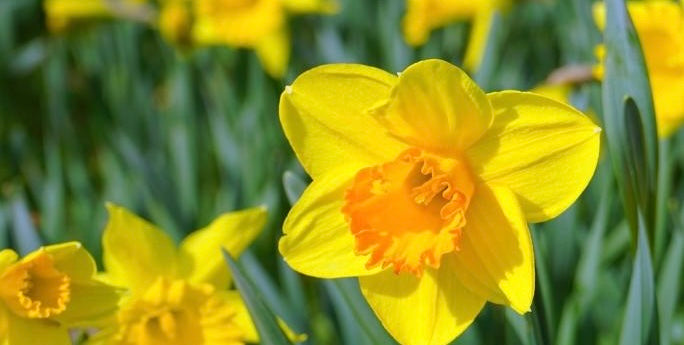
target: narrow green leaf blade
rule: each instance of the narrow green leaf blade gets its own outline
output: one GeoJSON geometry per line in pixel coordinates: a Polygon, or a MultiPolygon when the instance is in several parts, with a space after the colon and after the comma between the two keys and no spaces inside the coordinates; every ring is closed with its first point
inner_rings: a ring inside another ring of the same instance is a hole
{"type": "Polygon", "coordinates": [[[231,272],[231,275],[238,290],[245,303],[258,332],[260,339],[260,343],[264,345],[287,345],[292,344],[287,338],[278,324],[274,315],[265,305],[259,292],[247,278],[242,270],[237,263],[225,249],[222,249],[224,258],[231,272]]]}
{"type": "Polygon", "coordinates": [[[658,335],[655,308],[656,304],[655,299],[655,290],[654,277],[650,249],[642,221],[638,229],[638,240],[636,252],[633,265],[632,273],[620,338],[620,345],[658,344],[658,335]]]}
{"type": "Polygon", "coordinates": [[[633,243],[637,243],[638,216],[637,208],[641,209],[647,235],[652,239],[656,213],[654,208],[657,182],[658,150],[653,101],[645,62],[635,30],[632,24],[623,0],[606,0],[606,18],[605,41],[606,50],[603,92],[604,124],[607,141],[619,189],[623,198],[625,211],[633,233],[633,243]]]}

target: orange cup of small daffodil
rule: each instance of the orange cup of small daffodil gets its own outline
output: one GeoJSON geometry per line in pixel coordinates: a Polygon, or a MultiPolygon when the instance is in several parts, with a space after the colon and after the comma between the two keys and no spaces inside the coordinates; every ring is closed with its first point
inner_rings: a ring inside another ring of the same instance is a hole
{"type": "Polygon", "coordinates": [[[11,345],[32,345],[36,344],[67,345],[72,344],[68,331],[72,328],[98,327],[115,314],[121,291],[110,286],[95,280],[96,268],[94,260],[81,244],[76,242],[71,242],[42,247],[19,260],[17,253],[9,249],[0,251],[0,344],[11,345]]]}
{"type": "Polygon", "coordinates": [[[108,204],[109,220],[103,235],[103,254],[106,271],[101,279],[128,291],[122,300],[117,317],[90,340],[88,344],[125,345],[178,345],[239,344],[258,342],[258,335],[244,304],[237,291],[227,289],[230,284],[230,276],[221,254],[221,248],[225,248],[231,255],[238,256],[261,231],[266,219],[266,210],[261,207],[223,214],[205,228],[194,232],[183,240],[179,247],[161,230],[120,206],[108,204]]]}
{"type": "Polygon", "coordinates": [[[303,73],[282,94],[280,104],[281,125],[300,162],[313,180],[287,216],[278,248],[289,265],[301,273],[322,278],[358,277],[362,293],[388,332],[403,345],[446,344],[466,329],[487,301],[508,306],[520,314],[530,310],[535,287],[534,253],[527,222],[543,222],[560,214],[579,197],[594,173],[599,153],[600,128],[573,107],[533,93],[507,91],[485,94],[461,69],[441,60],[425,60],[409,66],[397,76],[372,67],[350,64],[323,65],[303,73]]]}
{"type": "MultiPolygon", "coordinates": [[[[684,120],[684,8],[681,2],[676,2],[664,0],[652,1],[627,1],[627,7],[641,44],[649,77],[654,103],[658,134],[661,139],[672,135],[684,120]]],[[[605,29],[605,5],[601,3],[594,3],[594,19],[601,30],[605,29]]],[[[596,50],[598,57],[602,64],[604,53],[604,45],[599,45],[596,50]]],[[[603,80],[603,66],[599,65],[595,70],[596,77],[603,80]]]]}

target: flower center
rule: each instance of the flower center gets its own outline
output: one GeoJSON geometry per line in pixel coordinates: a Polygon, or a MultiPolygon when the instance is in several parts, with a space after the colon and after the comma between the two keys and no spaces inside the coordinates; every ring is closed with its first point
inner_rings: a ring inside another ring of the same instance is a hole
{"type": "Polygon", "coordinates": [[[356,175],[352,185],[347,191],[342,211],[346,217],[356,241],[355,251],[357,255],[370,255],[366,268],[393,266],[394,273],[407,272],[420,276],[425,265],[435,268],[439,267],[442,255],[457,250],[461,231],[466,222],[465,213],[474,189],[473,179],[464,161],[454,158],[444,158],[413,147],[399,154],[397,159],[380,165],[361,169],[356,175]]]}
{"type": "Polygon", "coordinates": [[[10,310],[23,317],[34,318],[47,318],[58,315],[64,311],[70,299],[70,278],[65,274],[55,268],[53,260],[47,252],[41,252],[29,259],[8,268],[0,278],[0,295],[10,310]]]}
{"type": "Polygon", "coordinates": [[[120,327],[117,338],[121,344],[152,345],[174,345],[222,343],[238,343],[242,332],[232,323],[236,312],[233,308],[214,297],[215,289],[209,285],[194,286],[182,280],[171,281],[160,277],[140,298],[133,298],[122,307],[118,315],[120,327]]]}

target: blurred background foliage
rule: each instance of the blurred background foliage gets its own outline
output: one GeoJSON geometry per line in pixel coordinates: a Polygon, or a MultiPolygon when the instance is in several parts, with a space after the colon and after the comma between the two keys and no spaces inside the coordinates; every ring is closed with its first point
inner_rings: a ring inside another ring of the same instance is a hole
{"type": "MultiPolygon", "coordinates": [[[[340,0],[340,12],[333,16],[306,15],[290,19],[292,54],[285,80],[275,80],[265,74],[253,52],[220,46],[181,52],[165,42],[155,30],[143,24],[119,20],[85,24],[66,34],[54,35],[47,32],[41,0],[0,0],[0,248],[11,247],[25,253],[43,243],[79,239],[99,258],[100,236],[106,217],[104,202],[109,200],[128,207],[166,230],[175,240],[204,225],[220,213],[259,204],[267,205],[271,214],[268,228],[240,261],[246,274],[256,284],[268,307],[299,331],[309,334],[309,344],[393,344],[371,312],[353,280],[324,281],[298,275],[286,267],[276,250],[281,221],[308,181],[281,132],[277,114],[278,94],[299,74],[316,65],[334,62],[359,62],[395,72],[420,59],[435,57],[461,64],[470,24],[460,22],[434,32],[426,46],[413,50],[402,39],[400,23],[405,9],[404,1],[364,0],[340,0]]],[[[604,153],[594,179],[580,200],[557,220],[532,226],[537,254],[537,290],[533,312],[524,318],[499,306],[489,305],[456,344],[616,344],[620,334],[634,251],[609,162],[604,153]]],[[[557,67],[596,64],[593,48],[602,38],[592,22],[590,0],[520,1],[496,17],[483,64],[473,76],[485,90],[530,89],[542,83],[557,67]]],[[[684,345],[684,310],[680,297],[684,256],[682,168],[684,164],[683,135],[677,135],[660,143],[659,187],[657,237],[652,246],[658,296],[660,343],[684,345]]],[[[575,106],[600,117],[601,89],[596,81],[588,81],[574,87],[570,99],[575,106]]]]}

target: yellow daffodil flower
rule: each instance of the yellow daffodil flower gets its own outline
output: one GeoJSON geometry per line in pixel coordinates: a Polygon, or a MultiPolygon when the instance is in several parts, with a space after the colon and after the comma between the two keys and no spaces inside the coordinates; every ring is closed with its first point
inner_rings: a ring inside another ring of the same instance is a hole
{"type": "Polygon", "coordinates": [[[189,235],[178,249],[164,232],[124,208],[108,204],[109,220],[103,235],[103,255],[106,272],[102,278],[116,286],[128,289],[128,294],[122,301],[116,320],[93,338],[91,344],[132,345],[166,345],[241,344],[258,341],[258,336],[244,304],[237,291],[229,290],[230,277],[221,254],[222,247],[235,256],[242,252],[260,232],[266,220],[266,210],[260,207],[225,214],[219,217],[208,226],[189,235]]]}
{"type": "Polygon", "coordinates": [[[348,64],[325,65],[305,72],[286,88],[280,99],[280,118],[283,129],[300,162],[313,180],[286,217],[279,249],[288,264],[300,273],[323,278],[358,277],[362,293],[386,329],[402,344],[446,344],[466,329],[487,301],[508,306],[522,314],[530,309],[534,291],[534,255],[527,222],[542,222],[559,215],[577,199],[592,177],[598,159],[600,128],[572,107],[532,93],[507,91],[485,94],[462,70],[442,60],[427,60],[413,64],[396,76],[368,66],[348,64]]]}
{"type": "MultiPolygon", "coordinates": [[[[627,1],[627,7],[641,44],[645,59],[652,91],[659,137],[668,137],[681,125],[684,118],[684,66],[684,10],[681,3],[663,0],[654,1],[627,1]]],[[[605,26],[605,7],[603,3],[595,3],[594,8],[594,17],[599,28],[603,30],[605,26]]],[[[599,79],[603,79],[603,66],[598,66],[594,72],[599,79]]],[[[598,60],[603,61],[604,48],[602,44],[597,49],[598,60]]]]}
{"type": "Polygon", "coordinates": [[[127,12],[141,10],[140,4],[147,0],[44,0],[43,4],[46,15],[48,28],[53,32],[61,32],[78,23],[114,17],[118,14],[123,14],[127,12]]]}
{"type": "Polygon", "coordinates": [[[25,345],[40,344],[63,345],[72,344],[67,330],[76,327],[89,327],[98,326],[115,313],[120,296],[118,290],[110,286],[94,280],[96,266],[90,254],[77,241],[43,247],[21,259],[14,251],[7,249],[0,251],[0,344],[13,345],[25,345]]]}
{"type": "Polygon", "coordinates": [[[417,46],[424,44],[427,40],[431,31],[457,21],[472,20],[470,36],[464,59],[464,66],[470,70],[477,70],[483,58],[493,19],[495,12],[508,7],[512,0],[478,0],[456,1],[432,0],[407,0],[407,10],[403,22],[403,30],[405,39],[410,45],[417,46]]]}
{"type": "Polygon", "coordinates": [[[159,22],[161,33],[173,42],[186,46],[195,45],[226,45],[234,47],[254,49],[266,72],[277,79],[283,76],[287,67],[290,53],[290,37],[286,23],[288,14],[315,13],[331,14],[337,11],[337,3],[332,0],[166,0],[162,6],[159,22]]]}

